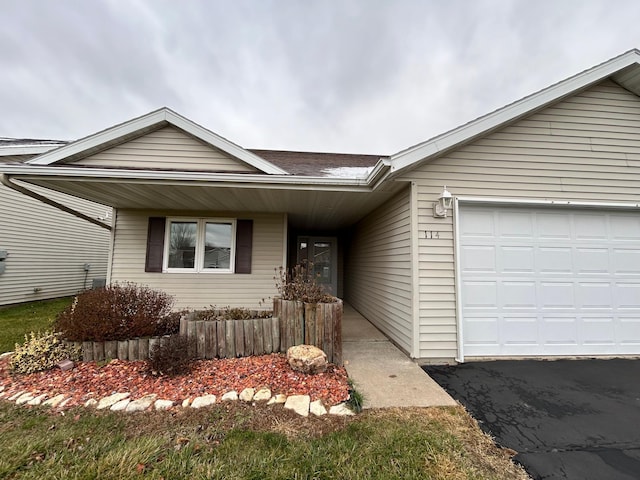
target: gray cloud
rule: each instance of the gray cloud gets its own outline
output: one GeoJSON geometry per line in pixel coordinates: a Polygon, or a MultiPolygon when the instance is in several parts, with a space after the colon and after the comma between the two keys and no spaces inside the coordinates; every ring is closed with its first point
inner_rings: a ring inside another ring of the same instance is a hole
{"type": "Polygon", "coordinates": [[[632,0],[595,1],[453,0],[448,2],[415,0],[273,1],[109,1],[59,0],[55,2],[0,0],[0,57],[4,63],[0,77],[0,136],[75,139],[166,105],[234,142],[247,147],[375,153],[392,153],[454,127],[639,45],[636,21],[640,13],[640,4],[632,0]]]}

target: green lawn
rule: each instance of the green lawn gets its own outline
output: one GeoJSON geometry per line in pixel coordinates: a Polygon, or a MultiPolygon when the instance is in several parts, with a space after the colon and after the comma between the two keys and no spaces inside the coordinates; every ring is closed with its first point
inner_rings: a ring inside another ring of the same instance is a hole
{"type": "Polygon", "coordinates": [[[72,297],[35,302],[4,308],[0,308],[0,353],[14,350],[15,343],[22,343],[24,340],[24,335],[32,331],[36,332],[50,329],[57,314],[66,307],[71,304],[72,297]]]}
{"type": "Polygon", "coordinates": [[[462,408],[402,409],[367,412],[354,418],[303,418],[278,406],[256,407],[235,402],[216,405],[210,409],[128,414],[103,412],[82,408],[69,411],[63,416],[51,414],[46,409],[18,407],[7,402],[0,402],[0,478],[13,479],[182,479],[448,479],[508,479],[521,480],[529,478],[511,463],[507,452],[497,449],[489,438],[484,436],[462,408]]]}

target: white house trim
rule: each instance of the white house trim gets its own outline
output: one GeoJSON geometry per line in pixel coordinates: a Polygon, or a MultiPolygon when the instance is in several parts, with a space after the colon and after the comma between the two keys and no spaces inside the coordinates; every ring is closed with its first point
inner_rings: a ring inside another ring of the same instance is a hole
{"type": "Polygon", "coordinates": [[[141,135],[158,127],[169,124],[181,129],[204,142],[219,149],[267,174],[274,175],[288,175],[286,171],[216,134],[193,122],[165,107],[127,122],[115,126],[93,135],[84,138],[51,152],[41,155],[26,162],[31,165],[51,165],[73,155],[78,155],[115,144],[120,139],[141,135]]]}

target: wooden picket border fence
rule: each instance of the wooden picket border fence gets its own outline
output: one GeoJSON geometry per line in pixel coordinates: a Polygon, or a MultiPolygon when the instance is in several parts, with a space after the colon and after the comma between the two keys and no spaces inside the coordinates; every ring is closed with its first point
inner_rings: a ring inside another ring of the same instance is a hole
{"type": "MultiPolygon", "coordinates": [[[[181,317],[179,334],[191,339],[189,346],[191,357],[201,359],[232,358],[281,352],[286,352],[289,347],[301,344],[315,345],[326,353],[328,361],[342,366],[342,341],[341,330],[343,307],[341,299],[334,303],[307,304],[299,301],[290,301],[274,298],[274,317],[237,320],[199,320],[195,311],[181,317]]],[[[168,341],[170,335],[160,337],[138,338],[120,341],[89,342],[66,342],[81,348],[83,361],[102,361],[112,359],[136,361],[148,359],[151,352],[156,345],[168,341]]]]}
{"type": "Polygon", "coordinates": [[[292,346],[302,344],[315,345],[326,353],[328,361],[338,365],[342,365],[342,330],[343,302],[339,299],[334,303],[304,303],[300,301],[286,300],[274,298],[274,315],[280,318],[281,351],[285,351],[292,346]]]}
{"type": "Polygon", "coordinates": [[[95,341],[75,342],[67,341],[68,344],[80,348],[81,350],[83,361],[102,361],[115,359],[135,361],[148,359],[150,353],[156,344],[166,342],[171,336],[136,338],[118,341],[95,341]]]}
{"type": "Polygon", "coordinates": [[[231,358],[247,356],[268,354],[280,351],[281,341],[278,317],[231,320],[198,320],[195,313],[191,313],[182,317],[180,323],[180,334],[194,341],[189,342],[189,347],[194,358],[204,359],[219,358],[231,358]]]}

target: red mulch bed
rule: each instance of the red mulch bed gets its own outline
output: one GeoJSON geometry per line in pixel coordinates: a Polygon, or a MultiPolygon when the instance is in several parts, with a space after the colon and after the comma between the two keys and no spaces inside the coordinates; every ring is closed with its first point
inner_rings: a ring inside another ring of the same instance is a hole
{"type": "Polygon", "coordinates": [[[233,359],[195,360],[191,374],[172,377],[153,376],[149,372],[145,362],[113,360],[104,365],[93,362],[80,362],[73,370],[63,371],[58,369],[26,375],[11,375],[6,360],[0,362],[0,385],[4,386],[4,399],[20,391],[26,391],[36,394],[47,394],[47,398],[59,394],[64,394],[73,398],[64,407],[81,405],[91,398],[99,399],[117,392],[130,392],[133,399],[149,394],[157,394],[158,398],[171,400],[179,404],[185,399],[208,394],[221,395],[232,390],[239,392],[248,387],[258,389],[265,386],[275,394],[293,395],[298,394],[310,395],[312,401],[320,399],[327,406],[345,401],[348,397],[348,377],[344,368],[330,365],[326,372],[313,375],[302,374],[291,369],[282,353],[233,359]]]}

